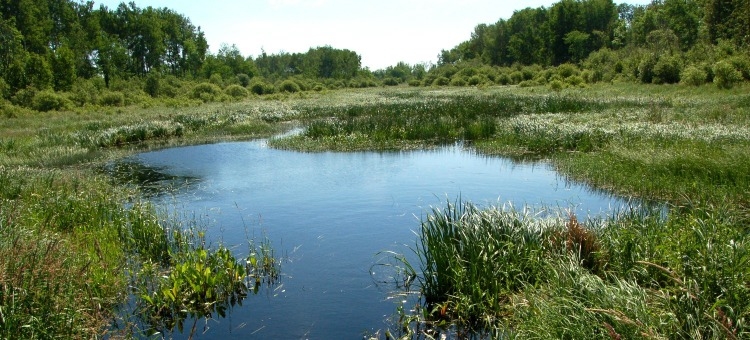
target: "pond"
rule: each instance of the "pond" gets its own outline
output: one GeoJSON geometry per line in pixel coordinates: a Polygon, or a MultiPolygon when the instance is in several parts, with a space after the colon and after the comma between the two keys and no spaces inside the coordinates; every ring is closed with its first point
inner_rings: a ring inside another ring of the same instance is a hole
{"type": "Polygon", "coordinates": [[[198,337],[211,339],[234,338],[320,338],[353,339],[388,327],[387,321],[396,311],[397,301],[389,299],[390,287],[378,287],[369,271],[378,260],[377,252],[389,250],[409,255],[416,242],[420,219],[433,208],[461,199],[483,206],[511,203],[517,207],[528,205],[574,210],[581,217],[609,214],[628,205],[628,201],[591,190],[585,186],[567,181],[545,163],[518,163],[502,158],[481,156],[459,144],[431,150],[398,152],[304,153],[269,148],[265,140],[182,147],[139,154],[124,160],[122,164],[135,164],[161,176],[149,176],[159,181],[182,185],[170,195],[151,196],[157,204],[176,207],[190,216],[206,222],[210,238],[235,248],[241,256],[249,237],[267,236],[283,259],[281,282],[258,295],[251,295],[225,318],[208,321],[209,330],[198,337]]]}

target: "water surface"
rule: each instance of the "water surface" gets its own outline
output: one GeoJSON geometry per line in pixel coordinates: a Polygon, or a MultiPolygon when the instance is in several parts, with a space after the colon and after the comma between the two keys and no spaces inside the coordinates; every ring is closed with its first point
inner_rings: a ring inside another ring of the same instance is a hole
{"type": "Polygon", "coordinates": [[[415,244],[419,221],[433,206],[441,207],[460,198],[484,206],[512,203],[516,206],[541,205],[573,210],[580,216],[607,214],[624,206],[626,201],[590,190],[585,186],[566,181],[545,163],[521,164],[502,158],[480,156],[457,145],[426,151],[332,153],[304,153],[272,149],[261,141],[223,143],[176,148],[140,154],[125,160],[147,169],[156,169],[165,174],[164,180],[174,184],[182,177],[186,184],[172,195],[154,196],[155,202],[195,213],[199,219],[208,223],[209,237],[235,247],[239,255],[244,255],[247,236],[268,236],[278,253],[284,256],[281,284],[257,295],[249,297],[226,318],[208,321],[208,331],[199,337],[210,339],[237,338],[264,338],[285,339],[308,338],[354,339],[387,327],[386,320],[395,313],[396,301],[389,299],[388,289],[374,284],[370,269],[378,260],[377,253],[386,250],[408,253],[415,244]]]}

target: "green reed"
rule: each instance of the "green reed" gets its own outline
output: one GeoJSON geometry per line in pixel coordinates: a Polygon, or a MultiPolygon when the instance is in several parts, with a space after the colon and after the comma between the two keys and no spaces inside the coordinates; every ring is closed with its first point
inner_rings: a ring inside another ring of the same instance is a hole
{"type": "MultiPolygon", "coordinates": [[[[589,338],[593,333],[602,338],[725,338],[740,339],[750,335],[750,288],[746,285],[750,274],[750,251],[746,239],[747,229],[735,227],[745,223],[730,211],[717,212],[714,208],[693,208],[685,212],[675,211],[666,217],[657,210],[631,210],[612,217],[579,223],[575,217],[542,218],[510,208],[491,207],[480,209],[469,203],[459,202],[440,209],[436,208],[423,221],[416,249],[420,265],[412,275],[416,275],[423,304],[411,312],[401,311],[400,335],[437,337],[441,334],[458,337],[477,336],[524,338],[589,338]]],[[[405,263],[404,268],[413,268],[411,264],[405,263]]]]}

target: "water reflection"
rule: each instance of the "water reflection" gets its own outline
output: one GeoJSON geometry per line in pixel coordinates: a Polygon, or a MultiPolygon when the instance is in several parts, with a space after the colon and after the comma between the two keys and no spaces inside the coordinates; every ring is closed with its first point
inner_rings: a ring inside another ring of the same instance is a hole
{"type": "Polygon", "coordinates": [[[130,158],[108,163],[99,170],[121,185],[137,187],[147,198],[167,194],[177,193],[185,190],[192,185],[199,182],[200,178],[193,176],[169,174],[167,167],[153,166],[146,164],[136,159],[130,158]]]}
{"type": "Polygon", "coordinates": [[[210,321],[210,330],[201,338],[358,338],[386,327],[385,321],[396,311],[396,302],[374,285],[373,264],[381,260],[376,254],[389,250],[408,255],[415,244],[420,218],[428,213],[431,206],[442,206],[459,198],[482,206],[512,204],[521,209],[525,206],[550,207],[549,213],[574,212],[583,220],[590,216],[604,216],[631,208],[629,200],[593,191],[588,187],[562,178],[547,163],[531,162],[518,163],[503,158],[480,156],[458,144],[437,149],[397,152],[307,153],[270,149],[264,140],[203,145],[175,148],[140,154],[124,160],[122,165],[112,165],[113,171],[129,183],[168,184],[172,195],[156,195],[151,199],[158,204],[173,204],[176,200],[181,207],[212,223],[208,230],[208,236],[241,250],[249,235],[267,235],[288,260],[283,267],[280,287],[264,297],[250,298],[245,307],[234,310],[227,319],[210,321]]]}

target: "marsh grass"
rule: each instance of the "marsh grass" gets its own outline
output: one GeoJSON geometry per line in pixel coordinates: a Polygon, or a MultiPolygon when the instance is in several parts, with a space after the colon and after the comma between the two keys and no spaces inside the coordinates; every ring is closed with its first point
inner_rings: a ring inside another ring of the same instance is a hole
{"type": "Polygon", "coordinates": [[[402,306],[399,310],[399,328],[393,332],[410,337],[436,337],[583,338],[672,338],[741,339],[750,335],[748,320],[750,309],[748,280],[750,259],[743,229],[734,227],[738,222],[732,213],[699,208],[666,216],[656,211],[633,209],[608,218],[581,223],[573,216],[542,217],[508,207],[491,207],[480,209],[470,203],[460,202],[433,209],[423,221],[416,249],[419,267],[407,262],[401,266],[406,276],[415,275],[422,303],[408,311],[402,306]]]}

